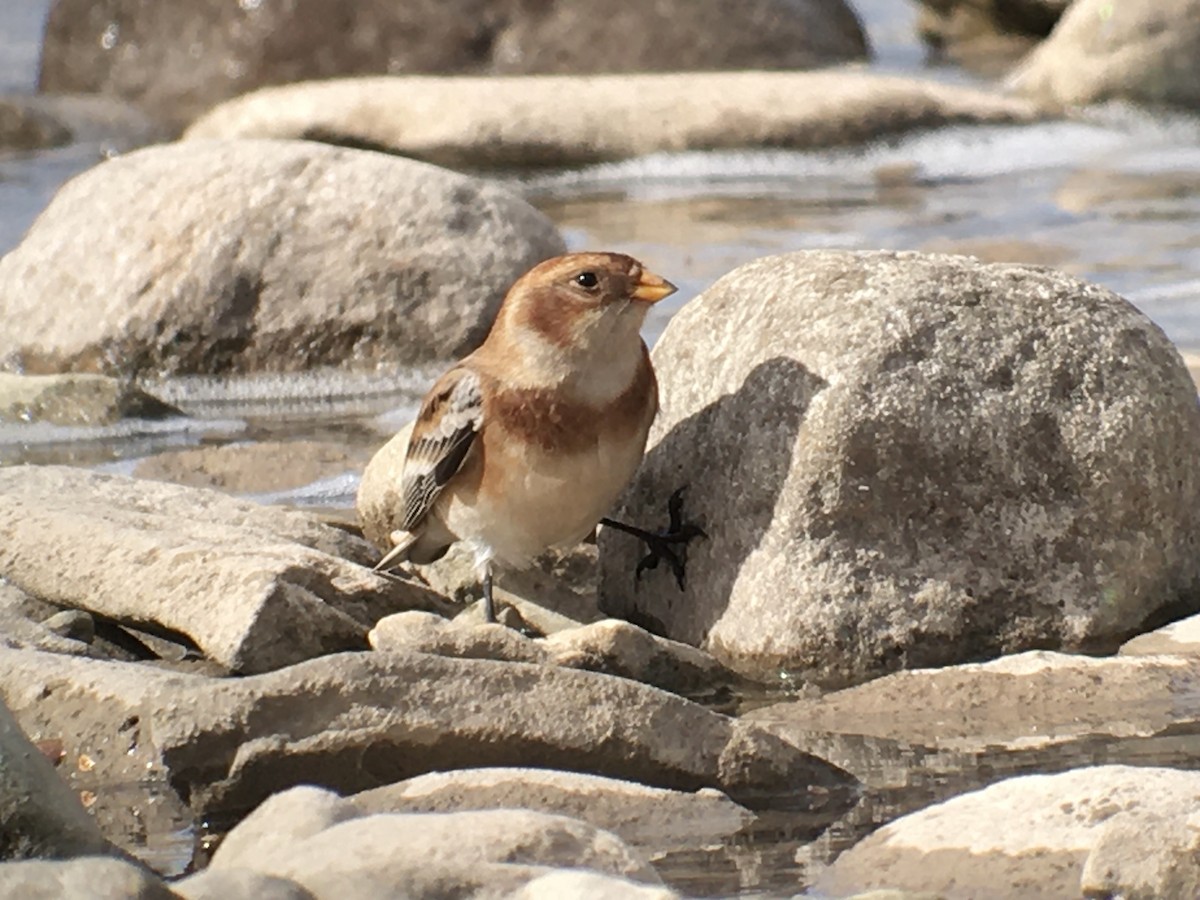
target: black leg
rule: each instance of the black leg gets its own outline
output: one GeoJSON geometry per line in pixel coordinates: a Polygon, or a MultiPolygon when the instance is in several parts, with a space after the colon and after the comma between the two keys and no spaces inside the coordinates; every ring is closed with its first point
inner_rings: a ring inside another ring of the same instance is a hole
{"type": "Polygon", "coordinates": [[[482,582],[485,621],[491,623],[496,622],[493,594],[493,575],[490,563],[485,565],[482,582]]]}
{"type": "Polygon", "coordinates": [[[654,532],[606,517],[601,519],[600,523],[638,538],[645,544],[649,552],[638,562],[635,572],[635,583],[639,583],[643,571],[656,569],[660,561],[666,560],[671,569],[680,590],[684,590],[685,582],[686,551],[688,542],[697,537],[708,537],[698,525],[682,522],[683,495],[685,488],[681,487],[672,494],[668,504],[669,522],[668,528],[662,531],[654,532]],[[676,545],[683,545],[677,549],[676,545]]]}

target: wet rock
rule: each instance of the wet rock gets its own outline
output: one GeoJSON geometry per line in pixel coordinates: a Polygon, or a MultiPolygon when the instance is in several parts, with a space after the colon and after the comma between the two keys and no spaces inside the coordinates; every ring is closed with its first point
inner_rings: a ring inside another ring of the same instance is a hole
{"type": "Polygon", "coordinates": [[[946,801],[888,824],[843,854],[817,881],[817,890],[836,895],[877,887],[950,892],[959,895],[1042,897],[1089,896],[1192,896],[1200,882],[1200,866],[1196,861],[1197,828],[1188,824],[1194,814],[1194,798],[1200,790],[1200,773],[1148,767],[1102,766],[1056,774],[1019,777],[946,801]],[[1175,872],[1129,865],[1129,857],[1113,839],[1135,823],[1150,824],[1152,816],[1170,825],[1151,832],[1158,842],[1153,861],[1160,865],[1169,857],[1183,864],[1175,872]],[[1105,893],[1089,893],[1098,882],[1109,886],[1105,893]],[[1145,894],[1148,882],[1159,891],[1145,894]]]}
{"type": "Polygon", "coordinates": [[[703,846],[735,834],[754,821],[754,815],[712,788],[690,793],[652,788],[630,782],[575,773],[519,768],[496,768],[432,773],[362,793],[349,798],[362,813],[421,812],[450,812],[487,809],[525,809],[574,818],[614,834],[633,847],[642,848],[652,855],[674,848],[703,846]]]}
{"type": "MultiPolygon", "coordinates": [[[[49,760],[25,735],[6,706],[0,701],[0,860],[38,858],[62,858],[90,855],[108,856],[117,853],[71,791],[58,776],[49,760]]],[[[22,884],[6,866],[0,866],[0,886],[22,884]]],[[[26,896],[17,891],[0,888],[0,896],[26,896]]]]}
{"type": "Polygon", "coordinates": [[[1018,93],[1051,107],[1091,104],[1109,100],[1120,100],[1194,108],[1200,105],[1200,0],[1145,0],[1115,4],[1108,0],[1076,0],[1062,17],[1047,40],[1035,49],[1010,76],[1009,83],[1018,93]]]}
{"type": "Polygon", "coordinates": [[[1143,218],[1167,212],[1173,203],[1190,201],[1200,190],[1200,173],[1193,171],[1126,172],[1110,169],[1088,168],[1074,172],[1067,177],[1055,193],[1055,201],[1059,207],[1072,213],[1087,214],[1102,211],[1105,215],[1126,218],[1143,218]]]}
{"type": "Polygon", "coordinates": [[[677,900],[682,896],[665,887],[651,887],[634,883],[628,880],[586,871],[564,870],[545,874],[528,882],[509,895],[512,900],[558,900],[565,897],[585,898],[589,900],[677,900]]]}
{"type": "Polygon", "coordinates": [[[171,885],[175,893],[186,900],[262,900],[318,900],[312,893],[292,880],[264,874],[250,869],[217,869],[209,868],[176,882],[171,885]]]}
{"type": "Polygon", "coordinates": [[[301,9],[273,4],[232,6],[212,0],[197,4],[177,0],[147,8],[133,0],[110,0],[100,5],[84,0],[57,0],[51,8],[41,60],[40,89],[49,92],[97,92],[128,98],[164,120],[184,122],[218,101],[270,84],[370,73],[535,72],[581,72],[705,69],[794,69],[865,57],[868,49],[859,22],[842,0],[745,0],[734,17],[720,0],[667,0],[649,7],[634,0],[610,0],[582,5],[566,0],[547,3],[482,0],[411,4],[401,8],[386,2],[359,3],[348,9],[334,0],[314,0],[301,9]],[[579,34],[604,34],[604,52],[596,52],[595,42],[576,39],[579,34]]]}
{"type": "Polygon", "coordinates": [[[0,649],[0,688],[30,734],[61,737],[68,756],[89,751],[117,777],[128,767],[139,768],[146,782],[161,776],[200,813],[249,809],[273,793],[301,782],[359,792],[431,771],[467,767],[523,765],[594,773],[679,790],[715,787],[749,806],[785,794],[789,803],[834,815],[852,802],[850,778],[764,731],[742,725],[680,698],[624,679],[546,666],[446,658],[414,653],[351,653],[328,656],[271,673],[239,679],[212,679],[162,672],[142,665],[99,662],[31,651],[0,649]]]}
{"type": "Polygon", "coordinates": [[[295,881],[322,899],[346,895],[335,892],[343,877],[367,876],[390,894],[402,890],[417,896],[460,896],[464,887],[495,889],[495,878],[514,886],[552,867],[570,865],[633,878],[642,882],[659,883],[652,867],[613,835],[571,818],[517,809],[457,812],[363,815],[352,802],[313,788],[297,788],[271,797],[227,836],[231,849],[219,848],[211,863],[211,869],[247,868],[295,881]],[[416,889],[415,884],[439,885],[443,894],[416,889]],[[445,892],[450,884],[462,885],[456,893],[445,892]]]}
{"type": "Polygon", "coordinates": [[[0,311],[8,326],[0,334],[0,364],[25,372],[89,371],[115,375],[302,371],[318,365],[371,366],[456,358],[483,340],[495,309],[512,282],[534,264],[563,250],[562,240],[549,220],[514,195],[494,185],[381,154],[290,142],[232,141],[179,144],[149,148],[103,163],[64,185],[19,246],[0,261],[0,311]]]}
{"type": "Polygon", "coordinates": [[[191,125],[185,138],[308,137],[354,146],[369,145],[452,167],[564,166],[610,161],[659,152],[773,147],[803,149],[855,144],[890,135],[952,123],[1028,122],[1036,116],[1032,104],[980,90],[853,70],[809,72],[678,73],[588,77],[488,78],[362,78],[270,88],[227,102],[191,125]]]}
{"type": "Polygon", "coordinates": [[[361,470],[370,457],[369,449],[343,442],[307,440],[287,441],[265,440],[254,443],[240,443],[166,451],[140,460],[133,470],[134,477],[198,487],[212,488],[235,494],[249,494],[282,491],[308,485],[322,479],[361,470]]]}
{"type": "Polygon", "coordinates": [[[121,380],[101,375],[76,374],[32,376],[0,373],[0,422],[47,422],[63,425],[97,425],[110,424],[125,418],[159,419],[182,414],[179,410],[121,380]]]}
{"type": "Polygon", "coordinates": [[[153,625],[187,637],[210,658],[237,672],[261,672],[335,650],[366,648],[366,630],[383,615],[405,608],[442,609],[442,599],[419,586],[385,578],[356,563],[371,553],[363,542],[294,511],[263,507],[213,492],[59,467],[26,467],[0,469],[0,574],[34,596],[116,619],[153,625]]]}
{"type": "Polygon", "coordinates": [[[54,898],[58,900],[93,900],[100,897],[124,900],[178,900],[178,895],[148,870],[120,860],[99,858],[88,858],[68,861],[29,861],[0,864],[0,896],[27,898],[54,898]]]}
{"type": "Polygon", "coordinates": [[[761,259],[735,270],[675,315],[653,353],[664,403],[650,435],[650,450],[615,516],[664,526],[666,498],[688,484],[684,513],[710,535],[689,548],[687,591],[680,592],[666,567],[647,573],[634,591],[636,548],[601,531],[601,598],[605,611],[675,640],[701,646],[730,668],[764,679],[786,670],[831,685],[845,685],[901,668],[943,665],[1039,647],[1111,651],[1146,622],[1200,605],[1200,466],[1191,450],[1200,443],[1200,413],[1186,368],[1162,331],[1118,295],[1050,270],[980,263],[960,257],[818,251],[761,259]]]}
{"type": "Polygon", "coordinates": [[[1166,654],[1173,655],[1200,656],[1200,616],[1192,616],[1150,632],[1134,637],[1120,647],[1119,652],[1122,656],[1142,656],[1166,654]]]}
{"type": "Polygon", "coordinates": [[[1069,4],[1071,0],[922,0],[917,26],[922,39],[932,50],[936,56],[948,58],[982,74],[994,75],[1004,71],[1041,40],[1048,35],[1069,4]]]}

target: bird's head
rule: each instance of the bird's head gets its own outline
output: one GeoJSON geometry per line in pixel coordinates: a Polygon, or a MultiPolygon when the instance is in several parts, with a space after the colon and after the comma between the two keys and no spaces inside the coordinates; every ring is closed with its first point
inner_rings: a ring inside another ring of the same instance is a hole
{"type": "Polygon", "coordinates": [[[566,353],[581,352],[614,341],[635,340],[649,307],[677,291],[675,286],[647,269],[637,260],[625,254],[605,252],[583,252],[559,256],[537,265],[517,281],[506,296],[497,325],[551,345],[566,353]]]}

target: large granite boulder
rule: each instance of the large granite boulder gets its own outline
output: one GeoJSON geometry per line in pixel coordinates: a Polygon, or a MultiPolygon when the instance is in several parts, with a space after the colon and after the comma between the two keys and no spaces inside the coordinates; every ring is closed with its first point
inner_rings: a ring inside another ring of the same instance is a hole
{"type": "Polygon", "coordinates": [[[691,545],[686,590],[681,593],[664,565],[633,582],[640,548],[624,534],[601,531],[601,601],[607,611],[674,639],[702,646],[724,663],[762,679],[790,671],[829,684],[853,683],[900,668],[943,665],[1040,647],[1109,651],[1153,621],[1200,608],[1200,418],[1195,389],[1176,351],[1158,327],[1116,294],[1045,268],[982,264],[964,257],[822,251],[760,259],[728,274],[675,316],[653,352],[663,400],[645,461],[616,514],[626,521],[662,526],[668,494],[686,484],[686,514],[710,536],[691,545]]]}
{"type": "Polygon", "coordinates": [[[481,341],[501,300],[513,281],[538,262],[563,251],[564,244],[552,222],[515,195],[495,185],[412,161],[379,154],[300,142],[226,141],[155,146],[105,162],[67,183],[33,225],[22,243],[0,261],[0,367],[31,374],[79,370],[117,375],[295,372],[326,364],[365,368],[458,358],[481,341]]]}

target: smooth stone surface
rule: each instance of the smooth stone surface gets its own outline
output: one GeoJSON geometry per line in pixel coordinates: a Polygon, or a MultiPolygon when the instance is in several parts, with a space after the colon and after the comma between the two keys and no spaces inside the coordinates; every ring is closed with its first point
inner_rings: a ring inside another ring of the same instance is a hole
{"type": "Polygon", "coordinates": [[[1128,826],[1152,815],[1187,827],[1154,830],[1161,843],[1156,852],[1159,861],[1168,853],[1182,864],[1178,870],[1164,873],[1155,886],[1168,891],[1153,896],[1191,896],[1200,880],[1200,865],[1196,858],[1195,798],[1200,795],[1200,773],[1148,767],[1101,766],[1058,774],[1017,777],[936,805],[884,826],[842,855],[816,880],[818,890],[836,895],[884,887],[967,896],[1019,896],[1025,898],[1080,897],[1085,887],[1080,881],[1086,868],[1092,885],[1101,871],[1112,896],[1126,896],[1122,872],[1130,872],[1131,896],[1145,897],[1146,872],[1123,869],[1129,857],[1113,840],[1114,833],[1125,834],[1128,826]],[[1174,890],[1189,885],[1191,890],[1176,894],[1174,890]]]}
{"type": "Polygon", "coordinates": [[[1119,652],[1121,656],[1148,656],[1165,654],[1189,656],[1200,656],[1200,616],[1192,616],[1150,632],[1134,637],[1120,647],[1119,652]]]}
{"type": "Polygon", "coordinates": [[[1176,105],[1194,109],[1200,105],[1200,0],[1074,0],[1045,42],[1038,46],[1009,77],[1009,85],[1019,93],[1049,107],[1082,105],[1114,100],[1176,105]]]}
{"type": "Polygon", "coordinates": [[[614,834],[632,846],[658,853],[672,848],[701,846],[729,837],[754,822],[754,815],[717,790],[705,789],[690,793],[653,788],[632,782],[568,772],[523,768],[487,768],[447,772],[435,772],[354,795],[350,800],[365,814],[400,812],[452,812],[466,810],[520,808],[575,818],[614,834]]]}
{"type": "Polygon", "coordinates": [[[262,672],[337,650],[366,648],[366,630],[383,615],[407,608],[442,609],[443,600],[422,587],[377,575],[361,564],[371,553],[363,542],[296,511],[265,507],[210,491],[94,473],[73,468],[25,466],[0,470],[0,574],[33,596],[133,623],[150,623],[187,636],[210,658],[237,672],[262,672]]]}
{"type": "Polygon", "coordinates": [[[177,409],[119,379],[93,374],[35,375],[19,375],[0,372],[0,422],[46,422],[62,425],[101,425],[113,423],[125,418],[159,419],[182,413],[177,409]]]}
{"type": "Polygon", "coordinates": [[[135,477],[196,487],[211,488],[237,494],[263,493],[287,490],[311,484],[321,479],[361,471],[371,454],[359,445],[333,441],[311,440],[282,441],[265,440],[253,443],[240,443],[165,451],[139,460],[132,472],[135,477]]]}
{"type": "Polygon", "coordinates": [[[844,0],[742,0],[735,17],[722,0],[661,0],[649,6],[636,0],[529,2],[523,0],[423,0],[398,6],[386,0],[362,0],[349,7],[337,0],[308,0],[301,9],[288,4],[230,4],[214,0],[165,0],[148,7],[135,0],[107,0],[101,7],[86,0],[56,0],[51,7],[42,54],[39,87],[47,92],[98,92],[127,98],[167,121],[186,121],[214,103],[264,85],[353,74],[440,72],[586,72],[700,69],[803,68],[867,56],[867,46],[859,23],[844,0]],[[579,35],[603,36],[602,52],[594,40],[579,40],[579,35]]]}
{"type": "Polygon", "coordinates": [[[455,658],[484,659],[547,664],[552,664],[552,653],[540,643],[502,624],[449,621],[435,614],[415,611],[384,616],[367,635],[372,649],[383,652],[402,650],[455,658]]]}
{"type": "Polygon", "coordinates": [[[854,144],[890,135],[952,123],[1033,122],[1036,109],[1027,102],[976,89],[847,69],[810,72],[687,72],[590,77],[550,76],[531,78],[360,78],[268,88],[222,104],[190,126],[184,138],[276,137],[318,136],[333,143],[373,146],[451,167],[565,166],[617,160],[659,152],[772,147],[806,149],[854,144]]]}
{"type": "Polygon", "coordinates": [[[481,341],[504,294],[515,280],[539,261],[562,252],[564,245],[553,223],[513,193],[489,183],[393,156],[300,142],[208,141],[150,147],[103,163],[65,184],[16,248],[0,260],[0,312],[8,326],[0,334],[0,367],[36,374],[68,370],[117,375],[225,374],[263,371],[296,372],[327,364],[359,369],[456,359],[481,341]]]}
{"type": "Polygon", "coordinates": [[[58,655],[0,648],[0,689],[29,733],[61,737],[69,758],[85,752],[97,757],[96,776],[129,781],[128,771],[139,772],[149,788],[157,778],[185,796],[195,812],[247,810],[275,792],[305,782],[344,791],[361,791],[429,772],[456,768],[518,765],[594,773],[677,790],[716,787],[745,805],[786,797],[790,805],[833,816],[854,802],[851,778],[771,734],[737,722],[675,696],[622,679],[554,667],[476,660],[459,660],[414,653],[349,653],[327,656],[264,675],[235,679],[211,679],[165,672],[143,665],[99,662],[58,655]]]}
{"type": "Polygon", "coordinates": [[[178,900],[179,896],[149,871],[122,860],[89,857],[67,861],[27,861],[0,864],[0,895],[25,900],[95,900],[100,897],[109,900],[178,900]]]}
{"type": "MultiPolygon", "coordinates": [[[[62,858],[92,855],[114,856],[117,852],[81,805],[78,799],[60,778],[49,760],[26,736],[4,703],[0,701],[0,860],[39,858],[62,858]]],[[[0,887],[5,883],[5,866],[0,866],[0,887]]],[[[9,893],[0,888],[0,895],[17,896],[17,892],[9,893]]],[[[8,881],[10,887],[18,881],[8,881]]]]}
{"type": "Polygon", "coordinates": [[[665,566],[647,573],[634,591],[635,547],[601,531],[601,605],[609,614],[706,650],[730,668],[767,680],[785,672],[840,687],[898,669],[951,664],[1039,647],[1109,653],[1149,622],[1196,609],[1200,599],[1200,443],[1200,416],[1194,386],[1175,348],[1155,324],[1118,295],[1051,270],[913,253],[809,251],[759,259],[728,274],[675,315],[653,352],[663,397],[645,461],[613,516],[645,523],[661,522],[663,499],[686,483],[685,516],[710,536],[689,546],[687,591],[680,593],[665,566]]]}

